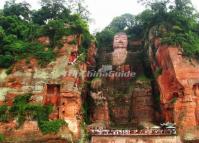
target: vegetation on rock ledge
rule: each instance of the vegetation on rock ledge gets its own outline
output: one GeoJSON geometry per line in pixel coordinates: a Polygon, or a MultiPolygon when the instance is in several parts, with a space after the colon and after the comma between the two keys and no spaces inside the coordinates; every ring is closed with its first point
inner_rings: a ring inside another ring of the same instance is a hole
{"type": "Polygon", "coordinates": [[[193,58],[198,59],[199,55],[199,33],[198,29],[199,25],[198,20],[198,12],[194,9],[190,0],[175,0],[174,2],[170,0],[138,0],[144,3],[148,8],[141,13],[135,16],[128,14],[123,15],[114,19],[113,20],[110,25],[106,27],[103,31],[96,34],[96,38],[98,43],[98,47],[103,48],[108,48],[109,51],[112,46],[112,42],[114,34],[118,32],[123,32],[123,31],[127,33],[130,40],[143,40],[147,43],[154,39],[149,38],[160,38],[160,43],[174,46],[181,47],[183,55],[193,58]],[[153,37],[149,37],[152,33],[153,37]]]}
{"type": "Polygon", "coordinates": [[[4,141],[4,137],[1,133],[0,135],[0,142],[3,142],[4,141]]]}
{"type": "Polygon", "coordinates": [[[9,68],[13,64],[21,59],[34,57],[38,59],[40,64],[44,65],[55,59],[55,54],[52,48],[59,47],[62,36],[72,35],[71,34],[83,35],[83,39],[82,46],[86,49],[92,38],[89,32],[88,27],[87,20],[86,22],[79,13],[71,14],[69,8],[65,7],[63,0],[48,0],[50,1],[41,0],[41,8],[37,10],[31,10],[29,4],[25,2],[19,3],[14,2],[16,1],[8,0],[5,5],[0,16],[0,68],[9,68]],[[41,36],[46,36],[50,38],[50,44],[45,46],[38,43],[38,38],[41,36]]]}
{"type": "Polygon", "coordinates": [[[57,120],[49,121],[49,114],[53,111],[52,106],[48,105],[44,105],[34,104],[29,103],[30,99],[32,95],[30,94],[24,94],[26,95],[22,95],[18,96],[14,99],[13,106],[9,107],[5,105],[1,106],[0,107],[0,122],[7,122],[14,119],[15,118],[17,119],[17,123],[18,127],[22,126],[25,121],[28,120],[34,120],[38,122],[38,125],[43,134],[52,133],[57,133],[62,126],[67,125],[67,123],[63,120],[57,120]]]}

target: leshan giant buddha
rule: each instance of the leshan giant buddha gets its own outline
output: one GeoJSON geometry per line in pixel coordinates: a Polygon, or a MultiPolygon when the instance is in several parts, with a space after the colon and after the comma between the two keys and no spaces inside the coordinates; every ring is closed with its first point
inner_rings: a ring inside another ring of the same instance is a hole
{"type": "Polygon", "coordinates": [[[127,54],[128,36],[127,38],[127,35],[124,33],[119,33],[114,36],[113,46],[114,50],[112,54],[112,64],[118,66],[124,64],[126,62],[127,54]]]}

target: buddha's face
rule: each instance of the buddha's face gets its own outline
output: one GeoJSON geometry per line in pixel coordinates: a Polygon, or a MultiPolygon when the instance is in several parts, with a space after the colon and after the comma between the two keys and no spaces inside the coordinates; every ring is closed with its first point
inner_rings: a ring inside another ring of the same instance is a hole
{"type": "Polygon", "coordinates": [[[113,48],[127,48],[128,43],[128,39],[126,34],[124,33],[120,33],[114,36],[113,48]]]}

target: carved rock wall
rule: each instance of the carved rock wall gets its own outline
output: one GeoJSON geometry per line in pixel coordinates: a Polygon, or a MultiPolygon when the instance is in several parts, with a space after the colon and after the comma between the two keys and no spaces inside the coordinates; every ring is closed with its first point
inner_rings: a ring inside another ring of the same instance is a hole
{"type": "MultiPolygon", "coordinates": [[[[199,124],[198,114],[199,112],[199,96],[198,92],[199,78],[199,63],[191,59],[191,60],[187,58],[182,56],[182,53],[179,47],[175,47],[156,44],[157,51],[155,55],[156,55],[157,63],[155,64],[154,60],[155,59],[151,58],[152,68],[155,72],[160,67],[162,71],[157,78],[157,81],[159,86],[161,97],[160,97],[163,116],[165,121],[173,122],[177,123],[177,127],[182,134],[187,134],[183,131],[187,131],[190,129],[195,129],[199,124]]],[[[153,50],[148,50],[151,51],[153,50]]]]}
{"type": "MultiPolygon", "coordinates": [[[[78,45],[69,44],[67,43],[77,37],[73,36],[70,36],[63,38],[63,47],[54,52],[58,53],[57,54],[56,60],[43,67],[38,66],[37,60],[33,58],[27,63],[25,59],[15,64],[11,74],[6,74],[6,70],[4,69],[0,71],[0,105],[5,104],[11,106],[14,98],[19,95],[27,93],[31,93],[33,94],[31,102],[36,103],[43,104],[47,104],[51,103],[56,107],[54,112],[50,116],[51,119],[64,119],[68,124],[71,131],[79,138],[80,132],[80,123],[82,119],[81,114],[81,104],[82,106],[81,96],[82,86],[86,78],[87,65],[84,63],[79,63],[78,61],[73,65],[68,65],[70,57],[72,50],[78,45]]],[[[40,42],[46,44],[47,44],[49,39],[44,37],[39,39],[40,42]]]]}
{"type": "Polygon", "coordinates": [[[151,84],[147,82],[147,87],[145,82],[139,84],[135,82],[137,77],[144,75],[144,70],[142,61],[141,56],[142,52],[140,48],[142,41],[139,41],[135,43],[129,42],[130,45],[127,50],[128,40],[126,33],[119,33],[114,36],[113,47],[113,53],[106,53],[106,51],[101,51],[99,58],[98,64],[101,71],[112,71],[109,77],[102,77],[102,85],[103,93],[108,100],[108,104],[110,120],[113,125],[124,126],[131,128],[133,122],[139,123],[143,121],[150,122],[154,121],[153,117],[154,115],[152,93],[151,88],[151,84]],[[118,76],[118,73],[123,73],[134,73],[136,77],[124,77],[118,76]]]}
{"type": "Polygon", "coordinates": [[[131,99],[132,103],[131,105],[132,111],[132,120],[136,121],[136,123],[147,122],[154,122],[154,109],[153,105],[152,92],[151,85],[149,81],[143,81],[138,83],[136,83],[135,86],[131,99]]]}

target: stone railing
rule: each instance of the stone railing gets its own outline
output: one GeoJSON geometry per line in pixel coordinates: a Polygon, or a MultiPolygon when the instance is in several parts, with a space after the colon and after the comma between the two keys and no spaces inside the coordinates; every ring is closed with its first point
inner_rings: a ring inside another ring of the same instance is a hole
{"type": "Polygon", "coordinates": [[[172,136],[177,134],[175,128],[171,129],[150,129],[134,130],[121,130],[105,129],[90,129],[89,131],[92,136],[172,136]]]}

